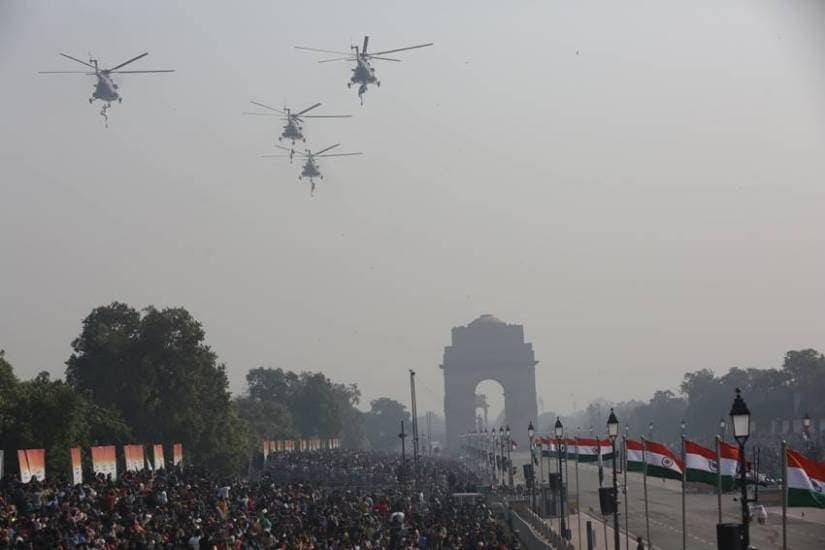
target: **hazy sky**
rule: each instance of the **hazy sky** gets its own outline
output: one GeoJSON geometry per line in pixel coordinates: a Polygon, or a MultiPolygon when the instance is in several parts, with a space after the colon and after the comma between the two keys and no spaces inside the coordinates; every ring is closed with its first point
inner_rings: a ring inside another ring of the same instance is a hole
{"type": "Polygon", "coordinates": [[[44,369],[61,375],[81,320],[93,307],[119,299],[135,306],[185,306],[205,325],[208,341],[229,368],[233,391],[242,390],[245,371],[259,365],[323,371],[338,381],[357,381],[367,401],[383,394],[408,401],[407,368],[419,372],[419,410],[443,410],[440,362],[452,328],[486,312],[523,325],[539,359],[538,386],[545,409],[566,410],[595,397],[648,397],[656,388],[675,387],[686,369],[776,366],[787,349],[825,346],[825,4],[817,0],[630,0],[273,2],[0,1],[0,346],[24,378],[44,369]],[[313,147],[339,143],[366,156],[330,160],[315,198],[297,178],[298,165],[256,158],[271,152],[278,119],[241,116],[250,99],[299,107],[322,101],[327,112],[354,113],[352,120],[310,121],[306,128],[313,147]],[[401,54],[405,62],[378,65],[382,88],[369,90],[363,109],[347,86],[348,64],[315,64],[319,56],[294,50],[294,44],[343,50],[367,33],[374,51],[433,41],[436,47],[401,54]],[[122,105],[113,106],[108,130],[88,100],[92,77],[36,74],[38,70],[76,69],[59,51],[85,59],[90,52],[111,66],[147,50],[151,55],[130,68],[176,68],[175,74],[121,76],[122,105]]]}

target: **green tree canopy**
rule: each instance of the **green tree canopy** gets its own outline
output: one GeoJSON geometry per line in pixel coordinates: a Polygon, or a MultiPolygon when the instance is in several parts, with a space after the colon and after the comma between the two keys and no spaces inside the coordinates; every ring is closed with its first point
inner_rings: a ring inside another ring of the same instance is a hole
{"type": "Polygon", "coordinates": [[[393,450],[400,446],[399,434],[401,420],[405,422],[407,432],[411,431],[410,422],[411,417],[404,404],[389,398],[383,397],[370,402],[370,411],[364,414],[364,426],[367,438],[372,449],[381,450],[393,450]]]}
{"type": "Polygon", "coordinates": [[[118,411],[132,429],[136,440],[146,444],[160,442],[182,442],[190,461],[226,471],[239,468],[243,460],[243,451],[248,445],[248,433],[239,418],[228,389],[228,382],[224,365],[219,363],[216,355],[205,343],[205,334],[201,325],[183,307],[158,310],[150,306],[141,313],[125,304],[116,302],[109,305],[96,308],[84,319],[81,333],[72,344],[74,352],[67,362],[66,377],[72,387],[90,396],[93,401],[118,411]]]}

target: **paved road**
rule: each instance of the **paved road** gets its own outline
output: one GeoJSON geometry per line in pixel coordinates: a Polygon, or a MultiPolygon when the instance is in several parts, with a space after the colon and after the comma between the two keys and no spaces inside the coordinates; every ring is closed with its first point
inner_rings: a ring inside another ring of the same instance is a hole
{"type": "MultiPolygon", "coordinates": [[[[648,483],[651,540],[654,546],[662,550],[680,550],[682,543],[681,512],[681,485],[680,481],[649,478],[648,483]]],[[[692,550],[716,550],[717,498],[714,493],[704,494],[689,493],[686,498],[687,520],[687,549],[692,550]]],[[[788,517],[788,548],[792,550],[825,550],[825,522],[803,521],[795,517],[788,517]]],[[[645,536],[645,525],[642,474],[629,473],[628,479],[629,532],[645,536]]],[[[766,526],[753,523],[750,530],[751,544],[761,550],[781,549],[781,516],[772,509],[766,526]]],[[[579,464],[580,487],[579,491],[582,509],[586,511],[591,508],[598,517],[598,481],[597,466],[588,464],[579,464]]],[[[722,497],[723,521],[735,523],[741,521],[741,509],[739,503],[733,500],[733,495],[729,494],[722,497]]],[[[572,499],[576,494],[575,464],[571,461],[568,465],[569,477],[568,492],[572,499]]],[[[514,463],[519,467],[528,460],[527,453],[519,453],[514,458],[514,463]]],[[[611,469],[605,468],[605,483],[612,483],[611,469]]],[[[620,522],[624,530],[624,503],[620,502],[620,522]]],[[[543,466],[547,475],[549,459],[543,466]]]]}

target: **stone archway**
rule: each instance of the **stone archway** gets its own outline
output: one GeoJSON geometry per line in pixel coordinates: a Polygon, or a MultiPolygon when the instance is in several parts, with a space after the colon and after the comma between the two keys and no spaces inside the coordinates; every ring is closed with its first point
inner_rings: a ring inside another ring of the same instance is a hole
{"type": "Polygon", "coordinates": [[[481,381],[494,380],[503,386],[505,402],[505,418],[511,429],[512,436],[522,450],[528,447],[527,429],[529,422],[536,422],[537,404],[535,384],[535,360],[532,345],[524,341],[523,326],[507,324],[492,315],[485,314],[465,326],[452,328],[452,344],[445,347],[443,364],[439,366],[444,371],[445,389],[445,411],[447,448],[454,451],[458,448],[460,435],[475,428],[475,389],[481,381]]]}

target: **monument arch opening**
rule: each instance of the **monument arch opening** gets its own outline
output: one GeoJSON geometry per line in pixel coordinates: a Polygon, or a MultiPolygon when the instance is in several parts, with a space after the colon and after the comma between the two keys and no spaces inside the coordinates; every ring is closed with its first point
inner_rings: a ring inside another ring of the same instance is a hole
{"type": "MultiPolygon", "coordinates": [[[[523,326],[506,323],[492,315],[484,314],[467,325],[453,328],[451,345],[445,347],[442,367],[445,383],[445,414],[448,449],[455,451],[458,447],[460,434],[476,429],[477,394],[476,389],[483,381],[494,380],[503,387],[505,424],[510,425],[513,438],[522,449],[528,447],[527,428],[530,421],[536,422],[537,406],[535,383],[535,358],[531,344],[524,341],[523,326]]],[[[488,423],[495,421],[488,416],[488,423]]]]}

